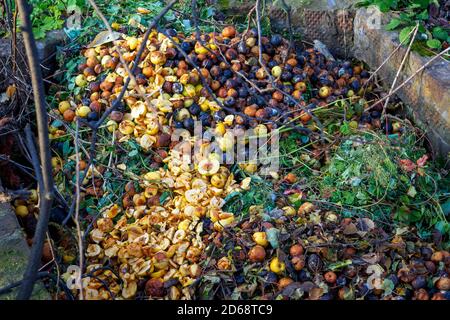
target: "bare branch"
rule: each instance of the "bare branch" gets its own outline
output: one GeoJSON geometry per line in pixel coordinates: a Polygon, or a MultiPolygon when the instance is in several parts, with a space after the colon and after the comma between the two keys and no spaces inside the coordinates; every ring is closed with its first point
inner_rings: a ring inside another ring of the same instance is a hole
{"type": "Polygon", "coordinates": [[[387,95],[376,102],[367,108],[365,111],[368,111],[393,95],[410,81],[419,73],[422,71],[433,62],[437,59],[441,57],[450,51],[450,47],[449,47],[436,55],[429,60],[417,70],[409,77],[404,81],[396,88],[391,92],[387,95]]]}
{"type": "MultiPolygon", "coordinates": [[[[75,204],[75,217],[74,217],[76,228],[78,240],[79,260],[79,265],[80,271],[78,274],[79,279],[76,280],[81,284],[81,274],[83,270],[84,260],[84,251],[82,235],[79,218],[80,194],[80,174],[79,163],[80,163],[78,142],[79,132],[79,123],[77,120],[76,124],[76,128],[74,144],[75,144],[76,168],[75,166],[76,172],[76,187],[75,200],[74,198],[75,204]]],[[[80,288],[80,294],[79,299],[84,300],[83,288],[80,288]]]]}
{"type": "Polygon", "coordinates": [[[398,69],[392,84],[389,92],[388,97],[385,101],[383,109],[383,113],[382,116],[384,117],[390,98],[389,98],[396,84],[407,58],[409,55],[411,48],[412,45],[415,39],[419,26],[418,22],[414,29],[414,33],[411,39],[404,56],[398,69]]]}
{"type": "Polygon", "coordinates": [[[26,300],[30,298],[37,276],[38,269],[40,264],[43,244],[48,225],[53,197],[53,181],[49,143],[48,127],[44,88],[41,71],[39,64],[39,58],[35,41],[32,31],[32,26],[30,18],[30,8],[25,0],[16,0],[17,6],[22,22],[22,31],[30,70],[36,113],[39,143],[39,153],[42,166],[42,182],[43,186],[40,189],[40,213],[34,237],[29,261],[24,276],[24,280],[19,291],[17,298],[22,300],[26,300]]]}

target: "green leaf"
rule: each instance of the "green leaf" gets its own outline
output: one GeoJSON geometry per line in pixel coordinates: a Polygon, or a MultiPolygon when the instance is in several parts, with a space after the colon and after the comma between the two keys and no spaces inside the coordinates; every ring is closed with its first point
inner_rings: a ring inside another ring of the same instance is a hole
{"type": "Polygon", "coordinates": [[[402,29],[399,34],[399,39],[401,43],[406,44],[404,43],[409,43],[410,39],[411,39],[412,31],[414,28],[414,26],[409,26],[402,29]]]}
{"type": "Polygon", "coordinates": [[[160,204],[162,204],[169,198],[170,194],[170,192],[169,191],[165,191],[161,194],[160,199],[160,204]]]}
{"type": "Polygon", "coordinates": [[[63,144],[63,156],[66,157],[69,155],[72,149],[70,146],[70,144],[69,140],[66,140],[63,144]]]}
{"type": "Polygon", "coordinates": [[[432,33],[433,37],[443,41],[446,41],[448,37],[448,32],[441,27],[435,27],[432,29],[432,33]]]}
{"type": "Polygon", "coordinates": [[[422,12],[416,15],[416,18],[420,20],[427,20],[429,17],[428,12],[427,10],[423,10],[422,12]]]}
{"type": "Polygon", "coordinates": [[[391,294],[395,288],[395,286],[392,280],[388,279],[384,279],[382,286],[382,288],[384,291],[384,295],[386,296],[391,294]]]}
{"type": "Polygon", "coordinates": [[[393,0],[378,0],[374,3],[379,7],[380,11],[385,12],[389,11],[391,8],[395,3],[395,1],[393,0]]]}
{"type": "Polygon", "coordinates": [[[448,199],[445,203],[441,204],[441,207],[443,212],[446,216],[449,215],[450,215],[450,199],[448,199]]]}
{"type": "Polygon", "coordinates": [[[349,135],[351,132],[351,130],[349,126],[348,122],[344,122],[340,127],[340,132],[344,135],[349,135]]]}
{"type": "Polygon", "coordinates": [[[40,28],[33,28],[33,33],[36,39],[41,39],[45,37],[45,30],[44,30],[40,28]]]}
{"type": "Polygon", "coordinates": [[[430,3],[430,0],[413,0],[415,1],[411,1],[413,2],[415,6],[422,8],[424,8],[424,9],[428,7],[430,3]]]}
{"type": "Polygon", "coordinates": [[[336,262],[337,263],[332,263],[327,267],[332,271],[333,271],[341,269],[347,266],[352,264],[352,260],[348,259],[348,260],[336,262]]]}
{"type": "Polygon", "coordinates": [[[129,156],[132,157],[134,157],[138,155],[139,154],[138,150],[135,149],[133,150],[130,152],[129,151],[129,156]]]}
{"type": "Polygon", "coordinates": [[[411,24],[412,20],[410,19],[409,15],[404,12],[401,12],[399,16],[402,21],[407,24],[411,24]]]}
{"type": "Polygon", "coordinates": [[[386,30],[393,30],[397,28],[402,22],[400,19],[394,18],[385,26],[386,30]]]}
{"type": "Polygon", "coordinates": [[[428,47],[429,47],[433,49],[439,49],[441,46],[441,42],[437,39],[429,39],[426,43],[428,47]]]}
{"type": "Polygon", "coordinates": [[[278,238],[280,232],[278,229],[274,228],[271,228],[267,230],[266,229],[267,239],[271,245],[274,249],[278,248],[279,245],[278,238]]]}
{"type": "Polygon", "coordinates": [[[427,31],[423,24],[420,24],[418,30],[419,33],[426,33],[427,31]]]}
{"type": "Polygon", "coordinates": [[[414,186],[410,186],[410,188],[409,188],[407,193],[409,197],[410,196],[412,198],[414,198],[416,196],[417,192],[414,186]]]}
{"type": "Polygon", "coordinates": [[[421,220],[422,216],[421,212],[417,211],[412,211],[408,216],[409,223],[410,222],[416,222],[421,220]]]}

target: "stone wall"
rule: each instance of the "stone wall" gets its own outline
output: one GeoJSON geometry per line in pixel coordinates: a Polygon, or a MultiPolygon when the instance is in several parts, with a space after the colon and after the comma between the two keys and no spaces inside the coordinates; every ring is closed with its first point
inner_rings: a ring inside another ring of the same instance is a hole
{"type": "MultiPolygon", "coordinates": [[[[22,279],[28,260],[30,250],[25,240],[24,234],[19,224],[15,214],[8,200],[4,195],[2,188],[0,184],[0,270],[0,289],[22,279]]],[[[37,300],[46,299],[50,299],[50,295],[45,289],[41,281],[38,281],[35,285],[32,298],[37,300]]],[[[15,299],[17,294],[18,288],[14,288],[9,294],[0,295],[0,300],[8,300],[15,299]]]]}
{"type": "MultiPolygon", "coordinates": [[[[0,289],[22,279],[27,264],[30,251],[22,230],[19,224],[14,211],[3,191],[0,180],[0,289]]],[[[41,62],[44,77],[51,75],[55,69],[55,58],[56,46],[62,44],[66,39],[64,32],[60,31],[51,31],[45,39],[37,42],[38,52],[41,62]]],[[[10,39],[0,39],[0,59],[1,65],[8,69],[0,73],[0,94],[8,84],[14,83],[12,67],[13,63],[10,39]]],[[[20,70],[19,71],[24,77],[23,81],[28,85],[31,91],[31,82],[28,78],[28,70],[24,47],[20,39],[17,40],[17,46],[22,53],[16,52],[16,63],[20,70]]],[[[42,282],[38,281],[35,285],[32,297],[32,299],[51,299],[42,282]]],[[[17,294],[18,288],[14,288],[9,294],[0,295],[0,300],[6,300],[15,299],[17,294]]]]}
{"type": "MultiPolygon", "coordinates": [[[[63,30],[48,31],[46,38],[43,39],[36,42],[39,57],[41,62],[43,75],[46,77],[52,74],[56,68],[56,47],[65,43],[67,38],[63,30]]],[[[11,39],[0,39],[0,57],[1,63],[11,70],[12,67],[13,57],[11,49],[11,39]]],[[[23,43],[20,37],[19,37],[16,44],[18,50],[16,50],[16,62],[24,76],[28,74],[27,60],[23,43]]],[[[5,81],[5,74],[11,75],[13,74],[10,70],[8,73],[2,72],[0,74],[0,85],[5,81]]]]}
{"type": "MultiPolygon", "coordinates": [[[[349,56],[353,41],[353,22],[355,11],[352,6],[358,1],[352,0],[285,0],[285,2],[291,9],[291,13],[292,25],[294,33],[301,35],[302,39],[309,42],[318,39],[328,46],[332,54],[343,57],[349,56]]],[[[287,14],[280,0],[267,0],[266,4],[272,28],[280,30],[287,29],[288,25],[287,20],[287,14]]],[[[254,5],[256,1],[224,0],[217,0],[218,5],[229,12],[239,15],[243,12],[248,12],[254,5]]]]}
{"type": "MultiPolygon", "coordinates": [[[[427,132],[436,153],[445,156],[450,152],[450,62],[442,59],[437,59],[428,67],[417,75],[404,87],[398,91],[397,95],[408,104],[413,119],[427,132]]],[[[355,57],[366,62],[373,69],[377,68],[395,49],[399,45],[398,32],[389,32],[382,29],[372,28],[367,22],[373,14],[365,9],[358,9],[355,14],[354,27],[354,45],[351,51],[355,57]]],[[[379,74],[385,85],[390,86],[405,54],[407,49],[402,46],[380,70],[379,74]]],[[[412,51],[406,62],[402,73],[397,81],[397,85],[401,83],[427,62],[429,58],[423,57],[412,51]]],[[[382,23],[386,22],[387,18],[382,16],[382,23]]]]}

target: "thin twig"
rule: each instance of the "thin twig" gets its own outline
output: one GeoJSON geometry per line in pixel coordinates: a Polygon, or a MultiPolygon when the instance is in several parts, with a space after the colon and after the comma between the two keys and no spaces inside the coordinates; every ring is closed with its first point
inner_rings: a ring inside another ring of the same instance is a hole
{"type": "Polygon", "coordinates": [[[433,62],[440,57],[450,51],[450,47],[447,48],[429,60],[423,65],[418,69],[409,77],[404,81],[395,89],[390,93],[373,104],[364,111],[368,111],[393,95],[410,81],[419,73],[423,70],[433,62]]]}
{"type": "Polygon", "coordinates": [[[287,15],[288,28],[289,36],[289,45],[288,52],[289,54],[294,46],[293,36],[292,21],[291,13],[292,9],[285,1],[286,0],[281,0],[281,4],[284,10],[286,11],[287,15]]]}
{"type": "MultiPolygon", "coordinates": [[[[414,29],[414,33],[411,39],[404,56],[398,69],[392,84],[389,92],[388,97],[385,101],[382,114],[382,118],[384,117],[390,98],[389,98],[397,82],[399,76],[402,70],[407,58],[408,57],[413,43],[418,30],[419,24],[416,24],[416,26],[414,29]]],[[[388,132],[386,129],[386,133],[388,132]]]]}
{"type": "Polygon", "coordinates": [[[404,40],[399,43],[396,47],[381,64],[376,70],[372,72],[370,76],[367,80],[365,84],[365,86],[370,83],[370,82],[375,76],[378,72],[391,58],[401,47],[406,41],[409,37],[414,31],[414,29],[413,28],[404,40]]]}
{"type": "MultiPolygon", "coordinates": [[[[64,281],[63,281],[52,274],[48,272],[39,272],[36,274],[36,278],[39,279],[47,278],[47,277],[51,279],[62,288],[69,299],[70,300],[74,300],[73,296],[71,292],[68,288],[64,281]]],[[[9,292],[13,289],[20,286],[24,281],[24,279],[17,281],[8,285],[4,287],[0,288],[0,296],[9,292]]]]}
{"type": "MultiPolygon", "coordinates": [[[[74,142],[75,146],[76,166],[75,164],[76,174],[75,180],[76,182],[75,207],[75,217],[74,217],[76,228],[78,240],[79,258],[79,265],[80,271],[78,274],[79,278],[78,280],[81,284],[81,276],[83,268],[84,260],[84,253],[82,235],[79,219],[80,192],[80,176],[79,161],[80,163],[79,154],[78,142],[79,130],[79,123],[77,120],[76,125],[75,138],[74,142]]],[[[84,300],[84,293],[81,287],[79,298],[80,300],[84,300]]]]}

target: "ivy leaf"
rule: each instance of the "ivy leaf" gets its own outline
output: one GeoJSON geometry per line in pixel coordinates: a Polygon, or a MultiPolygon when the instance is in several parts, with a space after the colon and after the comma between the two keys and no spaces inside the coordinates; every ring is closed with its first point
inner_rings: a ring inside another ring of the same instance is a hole
{"type": "Polygon", "coordinates": [[[44,30],[41,28],[33,28],[33,33],[36,39],[41,39],[45,37],[45,30],[44,30]]]}
{"type": "Polygon", "coordinates": [[[394,18],[385,26],[386,30],[390,31],[395,29],[403,22],[400,19],[394,18]]]}
{"type": "Polygon", "coordinates": [[[435,27],[432,29],[432,33],[433,37],[443,41],[446,41],[448,37],[448,32],[441,27],[435,27]]]}
{"type": "Polygon", "coordinates": [[[429,39],[426,43],[428,47],[429,47],[433,49],[439,49],[441,46],[441,42],[437,39],[429,39]]]}
{"type": "Polygon", "coordinates": [[[437,229],[440,233],[444,234],[450,231],[450,224],[448,222],[444,221],[440,221],[435,224],[435,229],[437,229]]]}
{"type": "Polygon", "coordinates": [[[429,17],[428,12],[426,9],[424,10],[420,13],[416,15],[416,18],[420,20],[427,20],[429,17]]]}

